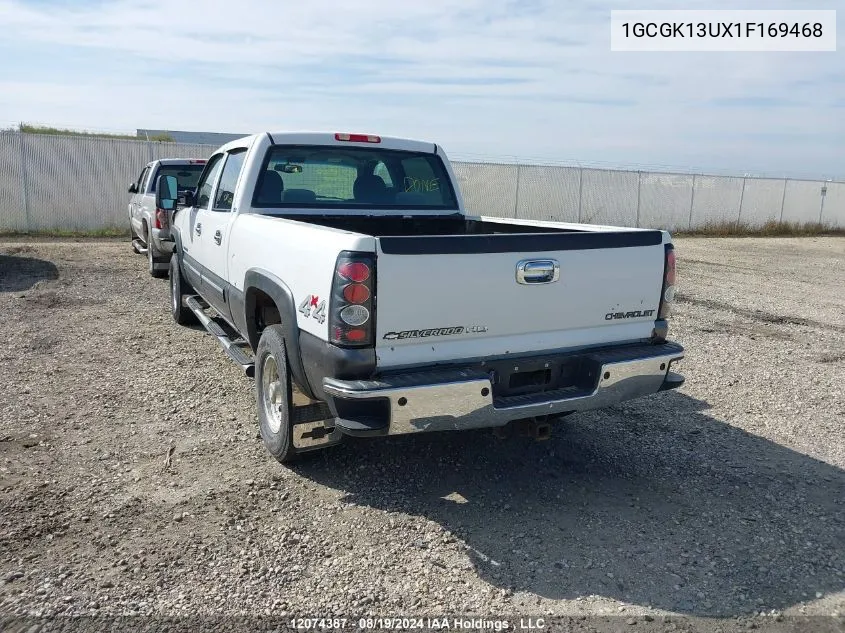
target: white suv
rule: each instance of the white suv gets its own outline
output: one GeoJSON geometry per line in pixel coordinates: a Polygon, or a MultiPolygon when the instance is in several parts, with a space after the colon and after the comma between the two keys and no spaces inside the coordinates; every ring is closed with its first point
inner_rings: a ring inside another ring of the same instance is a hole
{"type": "Polygon", "coordinates": [[[167,211],[156,207],[155,186],[159,176],[174,176],[177,180],[178,192],[181,198],[185,191],[193,191],[207,162],[203,159],[162,159],[148,163],[142,171],[137,181],[130,184],[128,190],[132,196],[128,205],[132,246],[137,253],[147,255],[150,274],[155,277],[166,277],[174,243],[170,235],[167,211]]]}

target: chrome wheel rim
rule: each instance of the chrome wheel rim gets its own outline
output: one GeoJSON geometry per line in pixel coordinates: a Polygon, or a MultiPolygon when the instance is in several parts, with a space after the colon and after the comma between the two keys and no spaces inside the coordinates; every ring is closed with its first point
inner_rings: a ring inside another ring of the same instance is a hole
{"type": "Polygon", "coordinates": [[[262,381],[263,385],[262,394],[262,403],[270,429],[274,434],[279,433],[282,422],[282,418],[280,409],[283,404],[284,390],[279,375],[277,363],[272,355],[268,355],[263,362],[262,375],[262,381]]]}

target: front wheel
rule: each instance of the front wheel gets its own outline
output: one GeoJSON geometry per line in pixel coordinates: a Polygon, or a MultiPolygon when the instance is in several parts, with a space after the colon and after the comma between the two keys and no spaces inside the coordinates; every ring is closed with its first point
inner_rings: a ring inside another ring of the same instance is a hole
{"type": "Polygon", "coordinates": [[[278,325],[271,325],[264,329],[260,338],[255,357],[255,377],[257,405],[261,438],[266,448],[275,459],[281,463],[291,462],[299,456],[293,445],[291,414],[293,408],[291,384],[282,327],[278,325]]]}

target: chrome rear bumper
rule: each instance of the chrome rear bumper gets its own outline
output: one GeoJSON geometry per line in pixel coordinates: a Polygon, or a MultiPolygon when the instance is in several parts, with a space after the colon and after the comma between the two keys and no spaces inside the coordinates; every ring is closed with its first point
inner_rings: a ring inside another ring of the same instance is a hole
{"type": "MultiPolygon", "coordinates": [[[[579,354],[600,368],[593,386],[589,388],[570,387],[531,394],[494,398],[490,375],[479,369],[454,369],[388,376],[369,381],[345,381],[326,377],[323,382],[324,392],[335,400],[356,402],[375,401],[387,402],[383,424],[371,419],[367,423],[373,432],[355,432],[356,424],[351,424],[350,434],[402,434],[431,431],[456,430],[502,426],[513,420],[600,408],[663,390],[676,388],[683,384],[683,377],[670,371],[671,364],[684,358],[684,348],[674,343],[665,343],[660,345],[629,346],[579,354]]],[[[344,431],[343,418],[336,421],[344,431]]]]}

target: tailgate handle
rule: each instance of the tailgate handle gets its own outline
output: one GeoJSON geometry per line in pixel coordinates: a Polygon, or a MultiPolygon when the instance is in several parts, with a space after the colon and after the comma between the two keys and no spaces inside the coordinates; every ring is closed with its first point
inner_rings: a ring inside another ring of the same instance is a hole
{"type": "Polygon", "coordinates": [[[518,263],[516,269],[516,279],[519,284],[539,284],[552,283],[558,281],[560,272],[558,260],[549,259],[535,259],[533,260],[523,260],[518,263]]]}

